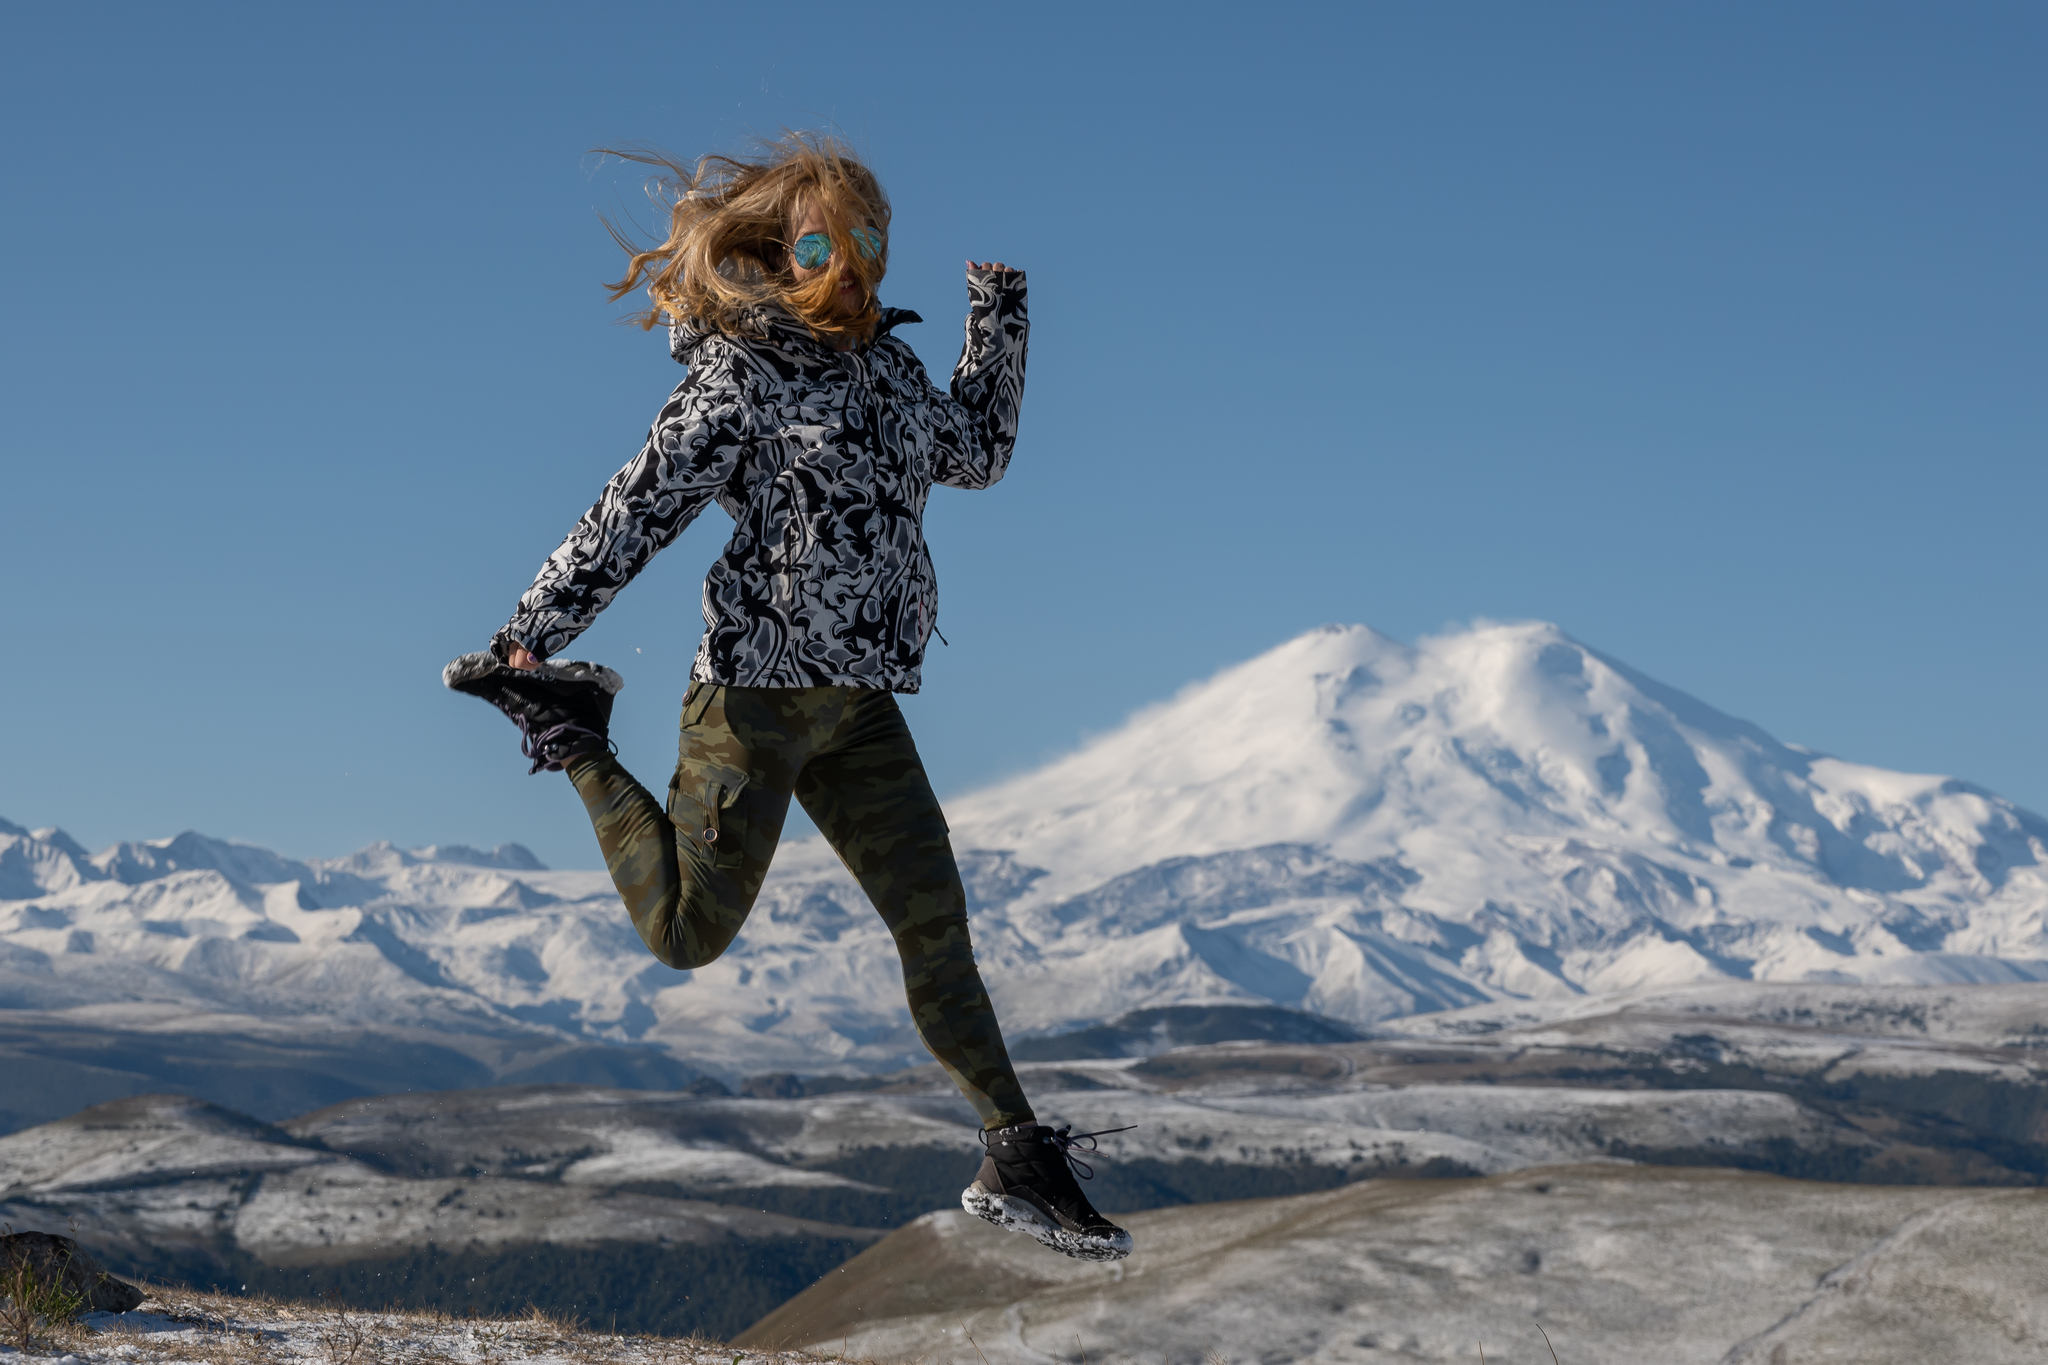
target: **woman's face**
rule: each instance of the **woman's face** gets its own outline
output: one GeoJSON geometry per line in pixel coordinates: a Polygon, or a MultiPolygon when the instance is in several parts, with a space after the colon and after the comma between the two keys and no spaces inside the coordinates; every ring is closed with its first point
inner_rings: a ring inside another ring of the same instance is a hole
{"type": "MultiPolygon", "coordinates": [[[[809,234],[826,232],[829,226],[819,206],[806,204],[802,207],[788,238],[793,243],[809,234]]],[[[841,276],[837,291],[836,308],[840,316],[850,316],[859,311],[859,287],[851,271],[841,276]]],[[[793,258],[788,263],[797,282],[804,283],[831,269],[832,262],[828,261],[814,268],[806,268],[796,263],[793,258]]]]}

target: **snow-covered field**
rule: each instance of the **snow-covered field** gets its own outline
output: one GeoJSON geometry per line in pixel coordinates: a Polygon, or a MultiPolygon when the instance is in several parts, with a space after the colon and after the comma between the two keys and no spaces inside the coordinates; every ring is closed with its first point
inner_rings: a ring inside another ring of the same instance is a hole
{"type": "Polygon", "coordinates": [[[156,1290],[140,1310],[55,1329],[25,1356],[0,1347],[0,1357],[86,1362],[362,1362],[411,1360],[649,1365],[803,1365],[823,1359],[1005,1365],[1242,1362],[1476,1361],[1526,1364],[1550,1359],[1543,1335],[1574,1365],[1761,1365],[1834,1360],[1870,1365],[2037,1362],[2048,1339],[2048,1255],[2038,1234],[2048,1210],[2045,1191],[1821,1186],[1735,1172],[1573,1165],[1475,1181],[1375,1181],[1293,1198],[1161,1210],[1127,1217],[1139,1250],[1121,1266],[1069,1262],[953,1211],[930,1214],[837,1269],[729,1345],[570,1328],[543,1315],[468,1318],[156,1290]]]}
{"type": "Polygon", "coordinates": [[[921,1361],[933,1365],[1082,1365],[1422,1361],[1531,1365],[1557,1357],[1577,1365],[1785,1365],[1799,1361],[1853,1361],[1861,1365],[2038,1362],[2048,1337],[2048,1254],[2038,1233],[2048,1213],[2048,1191],[1818,1186],[1735,1172],[1574,1166],[1474,1181],[1375,1181],[1302,1197],[1162,1210],[1127,1217],[1139,1249],[1119,1266],[1069,1262],[954,1211],[927,1215],[836,1270],[731,1344],[580,1329],[542,1314],[470,1318],[156,1289],[139,1310],[52,1328],[28,1353],[0,1346],[0,1358],[117,1365],[453,1362],[585,1365],[809,1365],[826,1360],[921,1361]]]}
{"type": "MultiPolygon", "coordinates": [[[[1473,1249],[1503,1239],[1550,1268],[1554,1326],[1605,1327],[1616,1350],[1643,1344],[1603,1277],[1678,1305],[1646,1319],[1705,1351],[1703,1285],[1788,1315],[1809,1299],[1812,1257],[1850,1262],[1880,1235],[1827,1209],[1864,1210],[1902,1230],[1918,1211],[1998,1187],[2032,1197],[2048,1162],[2048,1093],[2037,1021],[2048,1011],[2048,984],[1955,987],[1709,983],[1585,1001],[1503,1002],[1405,1020],[1352,1043],[1234,1042],[1121,1057],[1026,1063],[1019,1070],[1042,1118],[1105,1134],[1092,1192],[1109,1212],[1190,1206],[1133,1216],[1187,1253],[1170,1276],[1195,1275],[1204,1219],[1233,1228],[1271,1201],[1213,1202],[1338,1187],[1349,1201],[1329,1208],[1368,1209],[1340,1236],[1263,1222],[1243,1236],[1315,1286],[1324,1254],[1381,1287],[1399,1349],[1452,1360],[1467,1326],[1492,1332],[1533,1281],[1486,1282],[1496,1265],[1473,1249]],[[1543,1224],[1567,1203],[1532,1205],[1451,1196],[1543,1172],[1595,1191],[1563,1225],[1543,1224]],[[1681,1166],[1792,1172],[1852,1183],[1756,1185],[1681,1166]],[[1851,1229],[1795,1257],[1775,1217],[1851,1229]],[[1657,1237],[1695,1247],[1699,1275],[1637,1249],[1657,1237]]],[[[736,1332],[909,1219],[955,1204],[979,1157],[971,1112],[933,1065],[845,1090],[773,1098],[555,1085],[356,1098],[273,1126],[181,1095],[126,1099],[0,1138],[0,1222],[73,1235],[114,1269],[305,1295],[335,1288],[360,1303],[461,1302],[466,1282],[498,1296],[491,1313],[538,1298],[554,1311],[619,1311],[627,1325],[736,1332]]],[[[1219,1317],[1202,1328],[1227,1357],[1366,1359],[1315,1325],[1305,1347],[1267,1320],[1268,1283],[1247,1267],[1244,1286],[1194,1278],[1202,1294],[1239,1294],[1244,1330],[1219,1317]]],[[[1105,1304],[1082,1310],[1065,1300],[1006,1359],[1062,1354],[1067,1331],[1082,1330],[1088,1353],[1150,1360],[1135,1326],[1173,1303],[1105,1304]]],[[[1013,1337],[1057,1257],[1026,1247],[1027,1286],[995,1274],[1013,1337]]],[[[911,1319],[857,1350],[934,1355],[938,1326],[907,1310],[911,1319]]],[[[1942,1233],[2006,1256],[2007,1225],[1958,1212],[1942,1233]]],[[[976,1284],[977,1259],[955,1273],[911,1260],[915,1275],[976,1284]]],[[[2039,1222],[2039,1203],[1988,1201],[1979,1212],[2018,1209],[2039,1222]]],[[[1184,1333],[1168,1359],[1203,1357],[1184,1333]]]]}
{"type": "MultiPolygon", "coordinates": [[[[1493,1001],[1560,1002],[1691,982],[2006,983],[2048,978],[2048,822],[1964,781],[1871,769],[1785,744],[1541,625],[1480,626],[1406,647],[1360,626],[1317,630],[1189,689],[1044,769],[949,803],[985,971],[1012,1036],[1058,1033],[1144,1006],[1218,1002],[1278,1005],[1363,1025],[1493,1001]]],[[[24,1081],[0,1122],[13,1127],[168,1083],[274,1118],[351,1094],[500,1082],[592,1079],[659,1088],[765,1071],[882,1072],[919,1062],[889,938],[828,850],[814,843],[785,847],[744,936],[722,960],[693,974],[668,971],[643,952],[602,873],[544,871],[522,850],[371,848],[345,858],[302,861],[190,834],[88,854],[60,832],[0,825],[0,1054],[24,1081]]]]}
{"type": "MultiPolygon", "coordinates": [[[[1102,1137],[1098,1197],[1110,1209],[1288,1191],[1415,1171],[1494,1175],[1561,1163],[1721,1165],[1884,1183],[2033,1185],[2048,1166],[2048,1082],[2033,1025],[2048,1007],[2048,984],[1989,987],[1760,986],[1743,983],[1642,992],[1599,1013],[1569,1005],[1496,1005],[1413,1019],[1368,1041],[1323,1044],[1229,1043],[1136,1057],[1025,1064],[1019,1070],[1042,1118],[1081,1130],[1128,1129],[1102,1137]]],[[[0,1139],[0,1217],[19,1227],[78,1233],[118,1268],[178,1251],[203,1258],[247,1254],[270,1266],[325,1266],[449,1249],[810,1240],[857,1247],[913,1214],[954,1203],[978,1160],[973,1113],[932,1065],[865,1089],[774,1098],[557,1085],[358,1098],[274,1126],[182,1096],[122,1100],[0,1139]]]]}
{"type": "Polygon", "coordinates": [[[802,1352],[738,1352],[720,1342],[611,1333],[535,1314],[506,1319],[458,1318],[436,1313],[364,1312],[334,1306],[157,1289],[139,1308],[126,1314],[90,1313],[73,1323],[50,1327],[27,1351],[0,1345],[0,1359],[49,1362],[53,1365],[296,1365],[380,1365],[386,1361],[459,1362],[487,1365],[517,1361],[546,1365],[736,1365],[742,1359],[757,1365],[826,1365],[837,1358],[802,1352]]]}

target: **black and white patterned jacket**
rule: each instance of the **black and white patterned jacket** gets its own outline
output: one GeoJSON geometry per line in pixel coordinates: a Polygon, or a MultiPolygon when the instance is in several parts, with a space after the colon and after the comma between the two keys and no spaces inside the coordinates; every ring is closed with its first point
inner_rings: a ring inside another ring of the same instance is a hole
{"type": "Polygon", "coordinates": [[[515,641],[542,659],[559,654],[637,573],[714,499],[735,519],[734,535],[707,575],[702,599],[706,630],[691,676],[706,683],[768,687],[843,685],[915,692],[936,613],[936,580],[920,523],[932,483],[983,489],[1004,476],[1015,439],[1027,351],[1026,291],[1022,272],[970,271],[965,346],[947,393],[936,389],[916,355],[891,329],[920,318],[903,310],[885,309],[872,342],[851,352],[836,352],[784,312],[770,310],[757,316],[758,335],[737,336],[680,325],[671,331],[671,353],[690,370],[657,417],[643,451],[621,470],[544,565],[493,645],[500,651],[515,641]]]}

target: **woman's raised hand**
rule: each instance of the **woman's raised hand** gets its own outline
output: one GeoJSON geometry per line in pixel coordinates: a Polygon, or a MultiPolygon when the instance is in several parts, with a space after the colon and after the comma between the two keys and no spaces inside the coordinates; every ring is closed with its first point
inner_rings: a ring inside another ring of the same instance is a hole
{"type": "Polygon", "coordinates": [[[985,270],[1001,272],[1010,272],[1011,268],[1000,262],[994,262],[978,263],[970,259],[966,263],[969,270],[985,270]]]}
{"type": "Polygon", "coordinates": [[[525,647],[513,643],[509,649],[506,662],[511,668],[528,671],[537,670],[539,666],[538,662],[525,647]]]}

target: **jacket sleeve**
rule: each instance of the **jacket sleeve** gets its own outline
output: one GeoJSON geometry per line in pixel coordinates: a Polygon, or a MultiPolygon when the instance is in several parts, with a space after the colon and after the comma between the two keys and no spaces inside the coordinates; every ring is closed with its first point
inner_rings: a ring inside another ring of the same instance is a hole
{"type": "Polygon", "coordinates": [[[655,554],[685,530],[731,476],[748,441],[748,405],[728,355],[703,355],[662,409],[641,452],[609,481],[599,498],[545,562],[506,626],[492,639],[493,650],[503,657],[511,643],[521,644],[541,660],[555,656],[593,623],[596,617],[655,554]]]}
{"type": "Polygon", "coordinates": [[[1005,474],[1017,433],[1028,343],[1025,275],[1020,271],[971,270],[967,275],[970,299],[964,348],[951,380],[950,394],[934,403],[940,417],[934,437],[937,455],[934,476],[939,483],[976,490],[996,483],[1005,474]]]}

